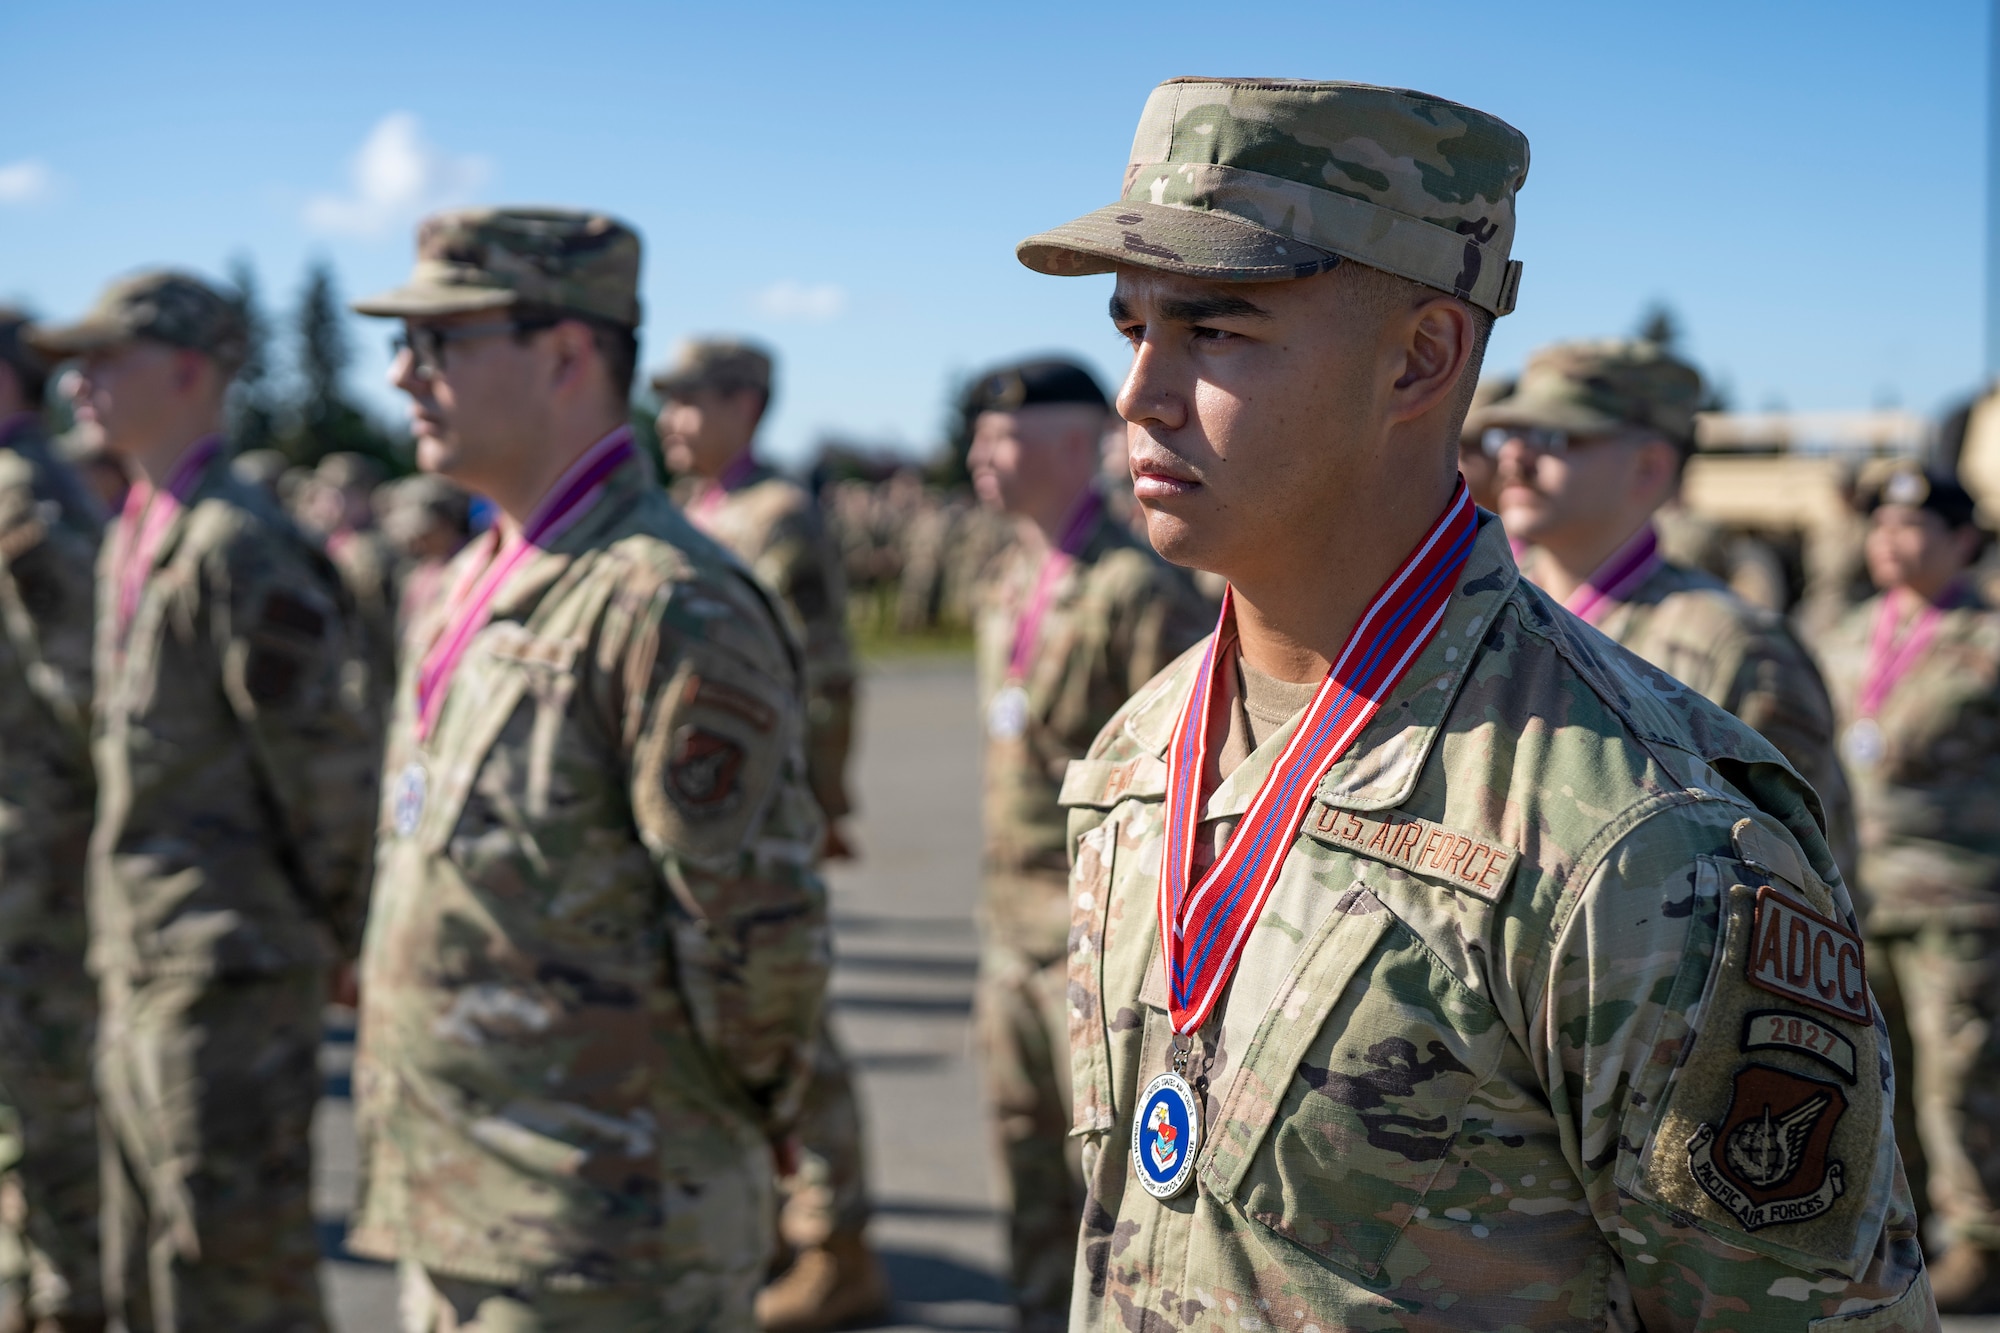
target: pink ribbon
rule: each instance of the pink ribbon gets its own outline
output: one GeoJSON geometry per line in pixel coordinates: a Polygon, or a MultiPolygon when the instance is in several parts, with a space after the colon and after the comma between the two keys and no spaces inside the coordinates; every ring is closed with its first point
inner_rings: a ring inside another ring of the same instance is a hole
{"type": "Polygon", "coordinates": [[[1639,588],[1664,563],[1658,548],[1657,532],[1649,521],[1630,539],[1602,563],[1565,601],[1566,609],[1594,626],[1617,604],[1639,588]]]}
{"type": "Polygon", "coordinates": [[[121,644],[129,632],[157,551],[175,517],[180,513],[223,444],[219,435],[201,438],[182,453],[157,489],[143,477],[135,481],[128,491],[116,534],[112,565],[117,581],[117,638],[121,644]]]}
{"type": "Polygon", "coordinates": [[[1103,497],[1094,489],[1087,492],[1073,507],[1057,544],[1044,555],[1028,604],[1017,624],[1011,649],[1007,674],[1009,680],[1018,683],[1026,678],[1040,636],[1041,626],[1061,577],[1074,563],[1103,509],[1103,497]]]}
{"type": "Polygon", "coordinates": [[[719,476],[711,481],[696,498],[688,515],[698,528],[707,532],[707,522],[728,495],[742,488],[754,474],[756,465],[752,452],[747,450],[730,463],[719,476]]]}
{"type": "Polygon", "coordinates": [[[1863,717],[1875,717],[1897,684],[1920,661],[1937,632],[1945,610],[1957,602],[1959,591],[1955,585],[1938,604],[1925,603],[1907,633],[1898,641],[1896,634],[1899,598],[1916,596],[1898,588],[1885,594],[1875,619],[1867,662],[1857,699],[1857,714],[1863,717]]]}
{"type": "Polygon", "coordinates": [[[440,711],[451,679],[477,633],[489,622],[493,603],[510,577],[525,561],[579,521],[598,500],[610,475],[635,455],[630,427],[620,427],[590,447],[555,483],[514,537],[504,542],[497,526],[480,539],[486,547],[486,558],[469,560],[452,589],[443,631],[426,652],[417,676],[418,738],[428,738],[440,711]]]}

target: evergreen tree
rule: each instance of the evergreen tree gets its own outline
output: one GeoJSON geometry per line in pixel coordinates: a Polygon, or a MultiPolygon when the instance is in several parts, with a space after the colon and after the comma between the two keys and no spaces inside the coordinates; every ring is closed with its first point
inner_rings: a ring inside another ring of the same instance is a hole
{"type": "Polygon", "coordinates": [[[1638,339],[1650,342],[1669,352],[1679,352],[1684,335],[1684,328],[1677,312],[1665,301],[1655,301],[1642,314],[1634,333],[1638,339]]]}
{"type": "Polygon", "coordinates": [[[322,259],[310,266],[295,320],[297,396],[291,410],[291,429],[285,444],[286,452],[298,463],[310,465],[331,452],[350,451],[370,456],[383,463],[393,476],[410,470],[405,449],[348,399],[343,381],[352,357],[332,266],[322,259]]]}
{"type": "Polygon", "coordinates": [[[248,255],[239,255],[231,262],[229,275],[242,307],[247,333],[247,355],[231,390],[228,406],[228,434],[237,453],[276,447],[278,442],[279,394],[273,375],[269,318],[261,307],[258,279],[248,255]]]}

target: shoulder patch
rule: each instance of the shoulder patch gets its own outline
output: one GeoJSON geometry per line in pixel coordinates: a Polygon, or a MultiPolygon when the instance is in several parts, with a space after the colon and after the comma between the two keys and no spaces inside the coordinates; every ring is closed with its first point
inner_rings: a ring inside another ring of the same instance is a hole
{"type": "Polygon", "coordinates": [[[1392,813],[1379,817],[1339,808],[1323,803],[1317,803],[1305,820],[1304,831],[1319,840],[1451,885],[1493,904],[1501,900],[1520,855],[1513,847],[1412,816],[1392,813]]]}
{"type": "Polygon", "coordinates": [[[1855,1278],[1867,1265],[1896,1171],[1890,1113],[1888,1057],[1859,970],[1859,941],[1788,894],[1744,880],[1750,868],[1734,859],[1707,857],[1697,862],[1697,900],[1715,904],[1712,927],[1697,928],[1696,940],[1713,930],[1713,952],[1690,953],[1690,965],[1707,967],[1701,990],[1680,1000],[1692,1028],[1659,1056],[1674,1066],[1658,1100],[1634,1105],[1621,1138],[1638,1147],[1634,1179],[1621,1173],[1620,1186],[1728,1242],[1801,1267],[1855,1278]],[[1841,947],[1851,943],[1846,998],[1841,996],[1841,947]]]}
{"type": "Polygon", "coordinates": [[[1757,888],[1753,940],[1746,966],[1746,980],[1758,988],[1858,1024],[1873,1025],[1873,1012],[1866,980],[1862,939],[1844,926],[1808,908],[1792,896],[1767,885],[1757,888]]]}

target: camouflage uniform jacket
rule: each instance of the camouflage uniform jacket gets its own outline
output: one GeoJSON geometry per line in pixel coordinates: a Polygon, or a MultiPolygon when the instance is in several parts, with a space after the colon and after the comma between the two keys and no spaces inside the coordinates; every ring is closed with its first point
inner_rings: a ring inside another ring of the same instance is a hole
{"type": "Polygon", "coordinates": [[[795,482],[758,461],[725,491],[706,490],[701,504],[690,487],[676,490],[695,525],[738,557],[765,586],[777,594],[803,646],[807,708],[806,760],[813,794],[829,820],[839,820],[852,810],[845,774],[851,740],[856,670],[847,625],[847,594],[843,561],[812,495],[795,482]]]}
{"type": "Polygon", "coordinates": [[[598,503],[512,575],[458,667],[428,740],[414,734],[415,659],[443,620],[440,606],[415,627],[390,735],[378,877],[364,956],[357,1100],[368,1183],[353,1246],[470,1280],[560,1288],[667,1285],[683,1274],[760,1266],[769,1243],[770,1147],[793,1113],[829,967],[824,892],[811,866],[821,820],[803,780],[799,670],[775,608],[733,557],[694,530],[635,460],[612,474],[598,503]],[[420,806],[398,798],[399,775],[416,764],[427,776],[420,806]]]}
{"type": "Polygon", "coordinates": [[[90,674],[94,619],[93,576],[102,519],[95,501],[68,467],[57,459],[31,418],[12,427],[0,422],[0,868],[0,967],[37,977],[51,963],[59,975],[80,975],[88,937],[83,891],[85,858],[94,802],[89,744],[90,674]]]}
{"type": "MultiPolygon", "coordinates": [[[[1876,717],[1883,740],[1880,760],[1851,763],[1860,833],[1860,885],[1873,900],[1868,923],[1873,931],[1903,931],[1934,920],[1960,926],[2000,926],[2000,613],[1974,602],[1945,612],[1925,654],[1891,690],[1876,717]]],[[[1849,611],[1820,641],[1821,654],[1844,734],[1851,727],[1881,600],[1879,596],[1849,611]]]]}
{"type": "Polygon", "coordinates": [[[122,643],[118,627],[117,541],[106,539],[98,574],[95,755],[101,793],[91,848],[92,966],[128,976],[254,974],[325,963],[331,948],[352,957],[364,913],[381,739],[369,707],[353,613],[328,558],[260,490],[238,481],[220,459],[210,463],[158,546],[122,643]]]}
{"type": "MultiPolygon", "coordinates": [[[[1214,610],[1196,593],[1184,572],[1168,564],[1107,514],[1099,514],[1051,592],[1023,688],[1028,706],[1018,735],[997,735],[988,725],[984,761],[984,863],[988,925],[998,939],[1044,961],[1063,956],[1068,929],[1066,815],[1057,801],[1064,772],[1129,697],[1214,625],[1214,610]]],[[[1015,542],[985,588],[975,623],[981,719],[989,718],[996,695],[1008,684],[1009,662],[1019,621],[1033,594],[1040,569],[1039,555],[1015,542]]]]}
{"type": "Polygon", "coordinates": [[[1828,839],[1845,879],[1853,875],[1857,857],[1851,793],[1836,752],[1832,703],[1815,663],[1776,615],[1749,604],[1708,573],[1665,561],[1624,600],[1606,606],[1595,622],[1601,632],[1750,726],[1778,749],[1820,797],[1828,839]]]}
{"type": "MultiPolygon", "coordinates": [[[[1205,1117],[1190,1191],[1162,1204],[1137,1186],[1130,1153],[1135,1095],[1166,1067],[1170,1032],[1156,918],[1168,741],[1200,654],[1187,655],[1124,708],[1064,783],[1076,840],[1070,987],[1075,1116],[1090,1179],[1071,1327],[1077,1329],[1686,1329],[1933,1328],[1937,1323],[1892,1135],[1886,1040],[1872,1021],[1846,898],[1800,779],[1750,730],[1575,620],[1518,576],[1499,525],[1489,514],[1438,632],[1320,786],[1217,1013],[1195,1038],[1205,1117]],[[1782,962],[1750,949],[1754,916],[1777,934],[1794,921],[1808,934],[1806,979],[1781,993],[1782,962]],[[1847,1019],[1806,1003],[1820,979],[1847,1019]]],[[[1276,731],[1207,798],[1201,844],[1241,812],[1298,723],[1276,731]]]]}

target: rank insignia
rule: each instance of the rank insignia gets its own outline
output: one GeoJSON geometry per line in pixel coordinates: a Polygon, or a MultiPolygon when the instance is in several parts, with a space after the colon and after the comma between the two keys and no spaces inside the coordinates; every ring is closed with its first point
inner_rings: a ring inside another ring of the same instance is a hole
{"type": "Polygon", "coordinates": [[[739,780],[746,753],[736,741],[701,727],[686,727],[678,734],[668,766],[668,782],[677,804],[691,814],[706,817],[722,814],[732,808],[739,795],[739,780]]]}
{"type": "Polygon", "coordinates": [[[1686,1145],[1690,1172],[1701,1188],[1751,1232],[1774,1224],[1805,1222],[1829,1211],[1845,1191],[1844,1164],[1828,1156],[1835,1128],[1849,1103],[1840,1085],[1760,1064],[1750,1064],[1736,1070],[1733,1099],[1720,1125],[1700,1124],[1686,1145]]]}

